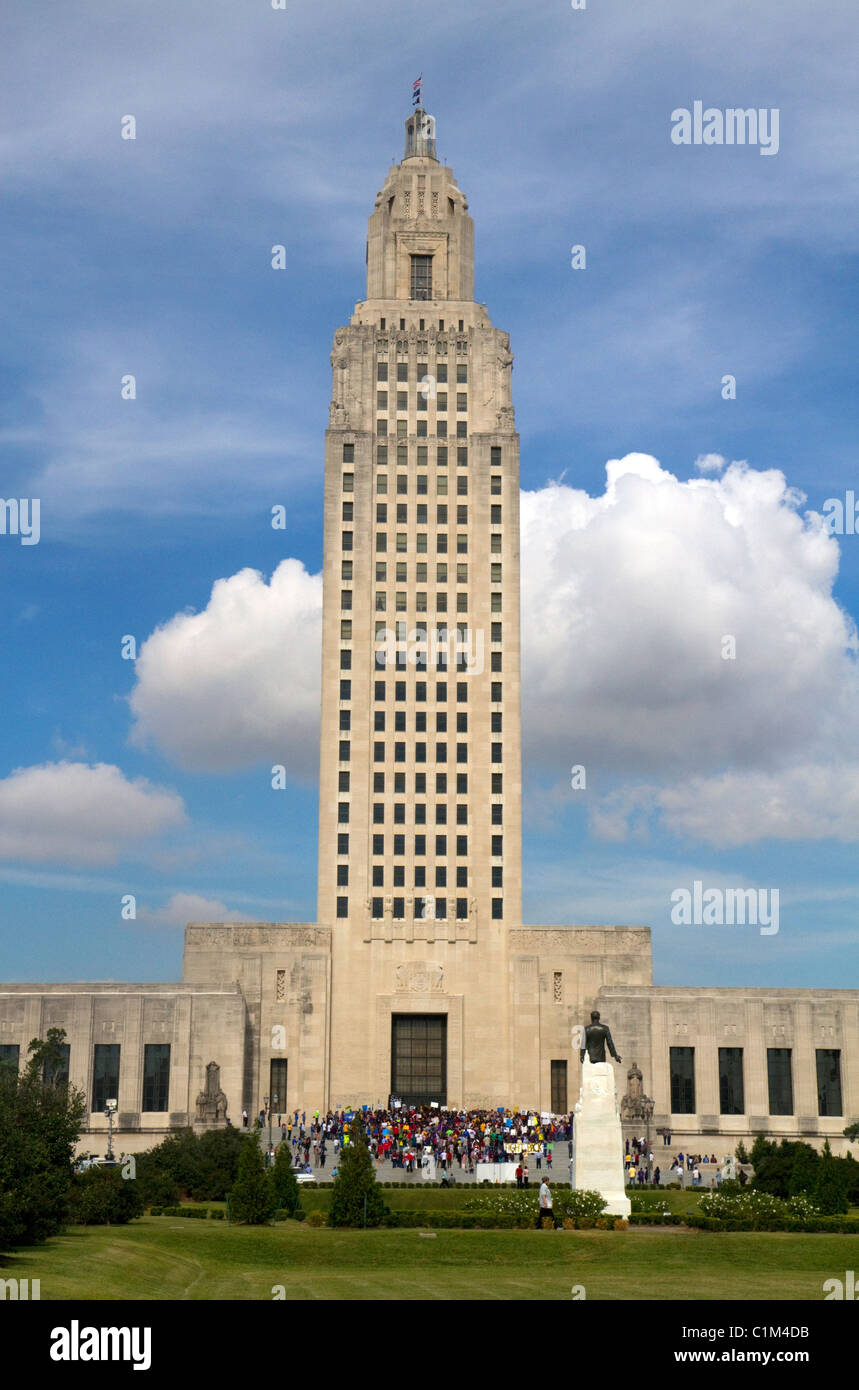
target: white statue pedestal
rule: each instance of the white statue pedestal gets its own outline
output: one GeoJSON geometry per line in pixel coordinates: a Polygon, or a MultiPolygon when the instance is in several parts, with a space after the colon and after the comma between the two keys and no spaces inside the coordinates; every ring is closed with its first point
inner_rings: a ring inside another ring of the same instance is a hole
{"type": "Polygon", "coordinates": [[[605,1214],[627,1217],[632,1207],[624,1189],[623,1143],[613,1067],[610,1062],[592,1063],[586,1054],[583,1063],[580,1097],[574,1111],[575,1157],[575,1186],[577,1190],[596,1190],[608,1201],[605,1214]]]}

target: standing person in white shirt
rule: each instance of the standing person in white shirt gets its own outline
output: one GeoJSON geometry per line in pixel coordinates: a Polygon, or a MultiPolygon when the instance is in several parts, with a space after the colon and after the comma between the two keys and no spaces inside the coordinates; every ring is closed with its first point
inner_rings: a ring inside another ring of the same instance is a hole
{"type": "Polygon", "coordinates": [[[548,1216],[552,1221],[554,1229],[553,1202],[551,1191],[546,1181],[542,1180],[539,1190],[539,1212],[540,1224],[542,1227],[542,1219],[548,1216]]]}

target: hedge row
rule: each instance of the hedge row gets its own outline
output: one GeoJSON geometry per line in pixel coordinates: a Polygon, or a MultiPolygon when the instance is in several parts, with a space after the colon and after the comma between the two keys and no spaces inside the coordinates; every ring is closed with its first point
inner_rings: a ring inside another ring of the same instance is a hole
{"type": "Polygon", "coordinates": [[[697,1213],[685,1213],[634,1212],[629,1217],[630,1225],[683,1225],[695,1229],[710,1231],[753,1232],[832,1233],[859,1234],[859,1217],[853,1216],[774,1217],[746,1218],[716,1218],[697,1213]]]}

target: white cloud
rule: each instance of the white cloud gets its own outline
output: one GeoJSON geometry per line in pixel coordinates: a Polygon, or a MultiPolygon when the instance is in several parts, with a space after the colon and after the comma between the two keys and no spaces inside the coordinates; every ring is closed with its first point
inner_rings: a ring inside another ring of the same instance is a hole
{"type": "Polygon", "coordinates": [[[177,614],[143,643],[136,664],[137,683],[129,699],[136,719],[131,740],[140,746],[150,741],[177,764],[194,771],[230,771],[263,762],[284,764],[290,777],[317,774],[320,702],[321,575],[309,575],[300,562],[289,558],[280,564],[268,584],[258,572],[248,569],[214,583],[209,602],[203,612],[177,614]]]}
{"type": "MultiPolygon", "coordinates": [[[[859,838],[859,732],[855,627],[831,595],[839,560],[838,544],[778,470],[759,472],[735,461],[718,476],[681,481],[646,454],[608,461],[606,489],[599,497],[556,483],[522,496],[523,668],[523,734],[528,770],[537,773],[583,763],[587,769],[593,830],[603,838],[645,837],[657,815],[667,830],[705,843],[734,846],[763,838],[859,838]],[[723,659],[725,638],[736,642],[736,659],[723,659]]],[[[232,770],[263,762],[284,763],[290,775],[314,777],[317,769],[321,579],[287,559],[268,583],[251,569],[217,582],[202,614],[178,614],[143,643],[132,700],[135,743],[149,740],[183,767],[198,771],[232,770]]]]}
{"type": "Polygon", "coordinates": [[[648,456],[631,455],[607,464],[607,488],[600,498],[557,484],[522,497],[524,743],[531,767],[587,765],[591,790],[613,788],[597,805],[592,827],[609,839],[645,832],[649,815],[660,811],[666,828],[712,844],[737,844],[766,837],[859,839],[859,732],[855,626],[831,596],[840,551],[816,514],[800,515],[803,500],[776,470],[757,472],[735,462],[721,476],[681,482],[648,456]],[[736,660],[722,659],[724,637],[736,638],[736,660]]]}
{"type": "Polygon", "coordinates": [[[233,922],[249,920],[246,915],[232,911],[226,904],[216,899],[208,899],[194,893],[174,893],[162,908],[149,908],[138,904],[137,913],[137,920],[156,926],[179,927],[183,928],[190,921],[204,921],[233,922]]]}
{"type": "Polygon", "coordinates": [[[722,472],[726,466],[727,460],[721,455],[717,453],[706,453],[698,456],[695,461],[695,468],[701,473],[711,473],[722,472]]]}
{"type": "Polygon", "coordinates": [[[76,865],[101,865],[114,863],[140,843],[184,823],[186,817],[181,797],[169,790],[154,786],[145,779],[128,780],[117,766],[106,764],[89,765],[67,761],[17,769],[0,782],[0,858],[35,863],[55,862],[76,865]]]}

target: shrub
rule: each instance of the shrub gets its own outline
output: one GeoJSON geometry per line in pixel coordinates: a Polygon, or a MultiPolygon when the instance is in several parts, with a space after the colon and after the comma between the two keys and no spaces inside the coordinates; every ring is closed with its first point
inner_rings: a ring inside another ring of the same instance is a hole
{"type": "Polygon", "coordinates": [[[381,1225],[387,1211],[380,1187],[376,1181],[372,1158],[367,1147],[360,1119],[356,1116],[350,1132],[350,1143],[343,1151],[337,1177],[334,1184],[328,1217],[330,1225],[344,1227],[376,1227],[381,1225]]]}
{"type": "Polygon", "coordinates": [[[576,1228],[576,1224],[574,1218],[568,1216],[563,1217],[562,1226],[564,1230],[572,1230],[576,1228]]]}
{"type": "Polygon", "coordinates": [[[301,1206],[300,1190],[293,1167],[291,1155],[286,1144],[281,1144],[276,1153],[274,1165],[269,1171],[269,1179],[274,1197],[276,1207],[290,1216],[301,1206]]]}
{"type": "Polygon", "coordinates": [[[249,1131],[242,1140],[236,1183],[229,1192],[230,1220],[243,1224],[258,1225],[267,1223],[274,1213],[275,1197],[255,1130],[249,1131]]]}
{"type": "Polygon", "coordinates": [[[624,1231],[628,1229],[630,1224],[628,1220],[622,1217],[615,1217],[613,1224],[613,1229],[617,1231],[624,1231]]]}
{"type": "Polygon", "coordinates": [[[303,1215],[306,1223],[309,1227],[318,1228],[326,1224],[326,1218],[325,1213],[320,1210],[315,1209],[303,1215]]]}
{"type": "Polygon", "coordinates": [[[94,1168],[73,1176],[69,1192],[69,1211],[71,1223],[81,1225],[124,1225],[143,1214],[144,1204],[135,1181],[122,1179],[119,1172],[113,1169],[94,1168]]]}
{"type": "Polygon", "coordinates": [[[583,1189],[560,1191],[554,1201],[557,1215],[588,1216],[599,1217],[607,1205],[606,1200],[600,1193],[590,1190],[583,1189]]]}
{"type": "Polygon", "coordinates": [[[847,1194],[847,1177],[844,1164],[833,1158],[828,1139],[826,1139],[819,1161],[813,1191],[813,1200],[816,1208],[822,1215],[834,1215],[846,1213],[848,1209],[847,1194]]]}

